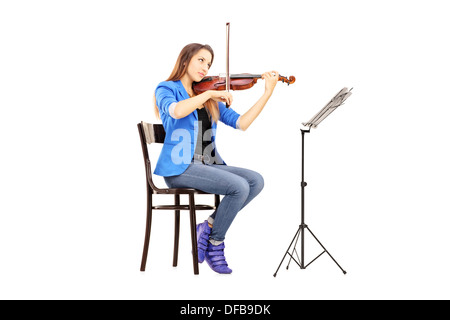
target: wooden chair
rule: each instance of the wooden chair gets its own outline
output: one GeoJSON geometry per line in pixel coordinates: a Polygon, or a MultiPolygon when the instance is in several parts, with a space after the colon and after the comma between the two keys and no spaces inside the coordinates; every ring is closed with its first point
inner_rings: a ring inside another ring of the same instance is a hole
{"type": "Polygon", "coordinates": [[[195,204],[195,194],[209,194],[199,190],[188,188],[159,188],[155,186],[152,177],[151,164],[149,156],[148,145],[152,143],[164,143],[165,135],[165,131],[162,124],[153,124],[142,122],[137,124],[139,132],[144,160],[145,165],[147,193],[147,206],[146,227],[143,252],[140,271],[145,271],[150,237],[152,214],[153,210],[174,210],[175,214],[174,253],[173,251],[173,267],[177,266],[179,241],[180,215],[180,210],[188,210],[190,215],[190,222],[193,262],[194,274],[199,274],[198,265],[197,242],[196,227],[196,210],[214,210],[220,204],[220,196],[216,194],[213,196],[215,201],[214,206],[208,205],[195,204]],[[153,205],[153,196],[157,194],[174,195],[174,205],[153,205]],[[180,195],[188,195],[189,200],[189,204],[180,204],[180,195]]]}

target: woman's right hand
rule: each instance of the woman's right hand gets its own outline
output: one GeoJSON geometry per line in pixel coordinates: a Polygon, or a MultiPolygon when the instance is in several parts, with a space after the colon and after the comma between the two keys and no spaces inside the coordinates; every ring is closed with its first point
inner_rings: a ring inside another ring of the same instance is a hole
{"type": "Polygon", "coordinates": [[[230,105],[232,104],[233,98],[231,93],[227,91],[209,90],[207,92],[211,100],[212,99],[217,102],[222,102],[227,104],[230,105]]]}

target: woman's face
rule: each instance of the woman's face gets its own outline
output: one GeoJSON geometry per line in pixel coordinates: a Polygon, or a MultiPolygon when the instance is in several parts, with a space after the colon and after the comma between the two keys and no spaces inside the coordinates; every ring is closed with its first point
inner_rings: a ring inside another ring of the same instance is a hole
{"type": "Polygon", "coordinates": [[[187,74],[194,82],[198,82],[202,80],[207,74],[211,65],[212,56],[210,52],[205,49],[201,49],[192,57],[187,69],[187,74]]]}

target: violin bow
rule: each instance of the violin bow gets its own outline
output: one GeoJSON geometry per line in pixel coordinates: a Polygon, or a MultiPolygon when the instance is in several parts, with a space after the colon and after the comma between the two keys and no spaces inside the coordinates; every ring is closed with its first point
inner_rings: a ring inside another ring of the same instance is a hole
{"type": "MultiPolygon", "coordinates": [[[[229,63],[229,44],[230,28],[230,24],[228,21],[226,24],[226,89],[228,93],[230,90],[230,82],[229,63]]],[[[227,104],[226,103],[226,107],[229,108],[229,105],[227,104]]]]}

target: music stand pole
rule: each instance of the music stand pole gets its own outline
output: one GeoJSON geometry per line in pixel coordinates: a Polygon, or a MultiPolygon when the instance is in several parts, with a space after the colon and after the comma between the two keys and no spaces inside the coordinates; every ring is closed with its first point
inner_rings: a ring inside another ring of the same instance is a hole
{"type": "Polygon", "coordinates": [[[307,123],[302,123],[306,126],[310,126],[307,130],[301,129],[302,140],[301,145],[301,197],[301,223],[298,228],[278,267],[273,276],[276,277],[278,271],[287,255],[291,256],[286,269],[288,269],[291,261],[293,260],[299,265],[300,269],[304,269],[326,252],[341,270],[345,274],[347,273],[337,262],[305,223],[305,188],[307,184],[304,180],[304,147],[305,133],[310,133],[311,127],[316,128],[319,123],[346,100],[347,97],[351,95],[351,92],[344,88],[312,119],[307,123]],[[304,245],[305,243],[304,238],[306,228],[309,232],[319,244],[324,251],[322,252],[311,261],[305,265],[304,255],[305,251],[304,245]],[[298,253],[296,247],[300,237],[301,241],[300,258],[298,257],[298,253]],[[293,244],[292,254],[289,252],[293,244]],[[294,252],[297,257],[298,262],[294,256],[294,252]]]}

